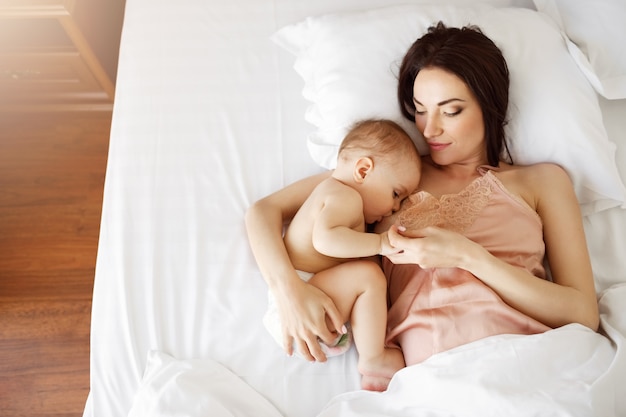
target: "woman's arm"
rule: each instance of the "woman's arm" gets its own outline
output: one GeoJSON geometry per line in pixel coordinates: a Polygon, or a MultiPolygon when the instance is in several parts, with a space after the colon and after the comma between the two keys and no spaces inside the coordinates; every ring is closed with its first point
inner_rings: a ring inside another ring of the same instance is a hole
{"type": "Polygon", "coordinates": [[[599,315],[592,268],[579,205],[570,178],[561,167],[550,164],[540,164],[532,170],[533,175],[528,182],[535,185],[537,200],[537,211],[543,222],[546,251],[553,281],[561,291],[555,291],[551,300],[546,300],[546,307],[565,324],[569,322],[579,322],[597,331],[599,323],[599,315]]]}
{"type": "Polygon", "coordinates": [[[304,357],[310,360],[326,361],[326,357],[321,350],[317,337],[326,342],[332,343],[336,336],[326,326],[327,315],[340,333],[343,323],[336,307],[329,297],[317,288],[302,281],[296,273],[288,257],[282,237],[283,224],[291,219],[317,184],[329,176],[331,172],[325,172],[302,180],[288,186],[254,203],[248,210],[245,217],[247,232],[251,248],[261,272],[276,300],[280,314],[284,338],[284,349],[289,354],[293,354],[293,342],[304,357]]]}
{"type": "Polygon", "coordinates": [[[398,263],[416,263],[425,268],[434,267],[457,267],[468,270],[490,287],[509,305],[551,327],[577,322],[597,331],[599,320],[598,310],[591,265],[587,249],[579,206],[568,176],[561,168],[553,165],[545,165],[535,169],[526,180],[530,186],[537,211],[544,225],[544,236],[553,282],[535,277],[523,269],[511,265],[493,256],[483,247],[459,234],[436,228],[427,228],[410,235],[417,238],[403,237],[394,226],[389,230],[389,237],[392,245],[405,250],[404,254],[390,256],[391,261],[398,263]]]}

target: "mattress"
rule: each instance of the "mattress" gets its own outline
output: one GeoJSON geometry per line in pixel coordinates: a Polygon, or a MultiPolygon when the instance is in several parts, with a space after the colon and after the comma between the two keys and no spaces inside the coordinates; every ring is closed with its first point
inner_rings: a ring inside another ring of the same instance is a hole
{"type": "MultiPolygon", "coordinates": [[[[304,116],[310,103],[302,96],[303,80],[293,68],[295,58],[270,39],[278,29],[311,16],[391,5],[385,0],[314,1],[298,0],[180,0],[176,2],[127,0],[120,52],[94,289],[91,334],[91,388],[84,412],[84,417],[235,415],[302,417],[328,415],[435,415],[454,393],[466,415],[491,415],[475,407],[481,398],[492,398],[493,407],[513,407],[508,415],[532,415],[549,401],[557,415],[585,415],[591,409],[604,416],[626,415],[626,354],[623,345],[626,329],[626,210],[616,207],[584,217],[603,320],[600,334],[572,325],[536,336],[495,336],[436,356],[424,366],[401,371],[386,394],[361,392],[354,349],[325,363],[311,363],[283,354],[261,322],[267,303],[267,288],[249,248],[244,225],[244,212],[254,201],[296,180],[324,170],[311,158],[306,140],[313,128],[304,116]],[[534,354],[533,368],[523,361],[512,363],[508,360],[525,350],[534,354]],[[425,402],[398,409],[416,389],[425,402]],[[528,397],[522,393],[544,379],[543,395],[528,397]],[[511,389],[525,405],[509,401],[511,389]],[[572,348],[576,355],[562,355],[572,348]]],[[[615,157],[622,179],[626,180],[626,100],[599,99],[608,136],[617,146],[615,157]]],[[[498,6],[534,7],[531,1],[491,1],[498,6]]]]}

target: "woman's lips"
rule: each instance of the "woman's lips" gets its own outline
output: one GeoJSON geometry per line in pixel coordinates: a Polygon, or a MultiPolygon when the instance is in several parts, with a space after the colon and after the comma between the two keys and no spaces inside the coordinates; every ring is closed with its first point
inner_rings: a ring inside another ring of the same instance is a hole
{"type": "Polygon", "coordinates": [[[433,151],[440,151],[444,149],[450,145],[447,143],[428,143],[428,145],[432,152],[433,151]]]}

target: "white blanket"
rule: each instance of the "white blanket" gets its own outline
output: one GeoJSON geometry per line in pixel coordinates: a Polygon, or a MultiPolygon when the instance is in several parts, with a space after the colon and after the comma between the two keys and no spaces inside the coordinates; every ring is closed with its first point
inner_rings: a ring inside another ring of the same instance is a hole
{"type": "MultiPolygon", "coordinates": [[[[608,336],[594,332],[583,326],[574,324],[535,335],[500,335],[487,338],[435,355],[423,363],[405,368],[396,374],[386,392],[355,391],[337,395],[317,417],[463,416],[467,417],[566,416],[587,417],[591,416],[614,417],[624,416],[626,387],[618,382],[618,377],[626,373],[625,333],[626,317],[618,300],[626,299],[626,284],[607,290],[600,301],[602,326],[608,336]]],[[[129,417],[211,416],[216,417],[280,417],[279,411],[254,389],[225,367],[212,360],[177,360],[162,352],[153,351],[148,354],[146,371],[129,417]]]]}
{"type": "Polygon", "coordinates": [[[607,290],[600,300],[602,329],[607,333],[608,338],[576,323],[533,336],[505,335],[490,337],[434,356],[420,364],[405,368],[395,375],[387,391],[383,393],[357,391],[335,397],[318,417],[347,416],[430,416],[498,417],[531,416],[589,416],[616,417],[626,415],[626,387],[617,379],[626,375],[625,331],[626,317],[622,300],[626,300],[626,284],[607,290]]]}
{"type": "MultiPolygon", "coordinates": [[[[378,393],[361,391],[345,394],[334,399],[319,416],[323,417],[338,416],[417,416],[421,415],[436,416],[462,415],[467,417],[506,416],[528,416],[543,415],[548,409],[551,416],[594,416],[594,385],[602,376],[611,363],[615,351],[607,339],[578,325],[570,325],[544,334],[529,336],[504,336],[487,338],[478,343],[462,347],[437,356],[421,364],[408,367],[398,372],[386,392],[378,393]]],[[[601,404],[602,408],[611,408],[605,404],[601,404]]]]}

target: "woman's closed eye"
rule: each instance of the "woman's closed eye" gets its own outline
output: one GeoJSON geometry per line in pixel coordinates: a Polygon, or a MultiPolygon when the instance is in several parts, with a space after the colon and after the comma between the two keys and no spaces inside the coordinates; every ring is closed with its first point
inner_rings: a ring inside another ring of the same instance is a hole
{"type": "Polygon", "coordinates": [[[455,109],[457,110],[449,111],[444,111],[444,115],[445,115],[448,117],[453,117],[459,115],[462,111],[462,109],[455,109]]]}
{"type": "MultiPolygon", "coordinates": [[[[453,110],[447,111],[443,111],[443,114],[447,117],[453,117],[458,115],[464,110],[462,109],[455,109],[453,110]]],[[[422,116],[426,114],[426,110],[422,110],[416,109],[415,111],[415,115],[422,116]]]]}

